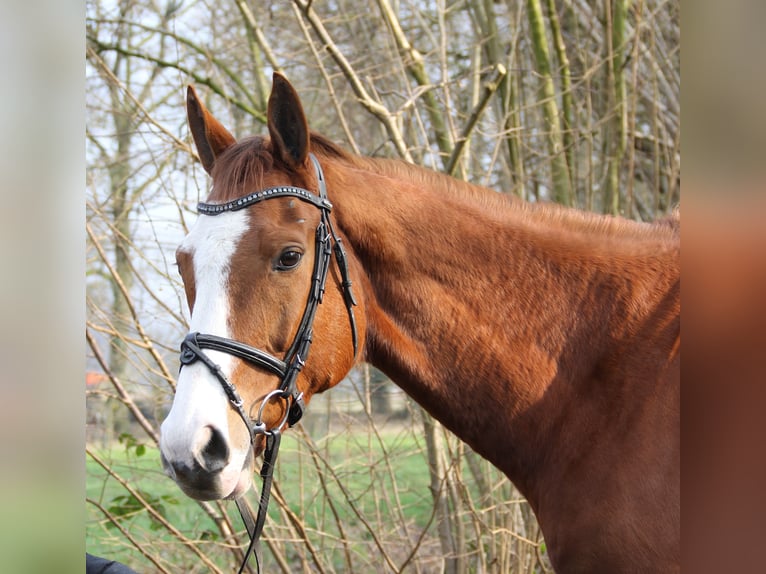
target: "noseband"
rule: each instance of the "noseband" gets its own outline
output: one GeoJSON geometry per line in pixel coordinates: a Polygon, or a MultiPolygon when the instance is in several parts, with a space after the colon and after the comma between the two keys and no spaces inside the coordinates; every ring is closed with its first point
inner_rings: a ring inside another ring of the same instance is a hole
{"type": "Polygon", "coordinates": [[[254,443],[254,437],[259,434],[266,434],[266,448],[261,476],[264,480],[257,521],[253,521],[248,509],[243,512],[243,505],[237,502],[251,538],[251,543],[245,556],[240,572],[244,567],[262,528],[268,502],[272,471],[278,449],[281,431],[285,424],[294,425],[302,418],[305,408],[302,392],[298,389],[296,381],[308,357],[313,337],[313,323],[318,305],[322,303],[331,257],[334,253],[340,275],[344,301],[350,321],[353,349],[356,359],[358,348],[358,338],[353,308],[356,304],[349,275],[346,253],[341,240],[335,232],[330,216],[332,205],[327,197],[325,179],[319,162],[313,154],[309,154],[316,173],[319,195],[305,189],[291,186],[271,187],[223,204],[200,203],[196,207],[200,215],[215,216],[228,211],[237,211],[269,199],[281,197],[292,197],[311,204],[320,209],[321,217],[315,233],[315,257],[311,288],[301,321],[293,341],[284,357],[280,359],[262,350],[229,338],[195,332],[187,335],[181,345],[180,361],[182,367],[200,360],[221,384],[231,404],[248,428],[251,447],[254,443]],[[204,353],[205,349],[228,353],[279,377],[280,382],[277,388],[266,395],[260,406],[255,420],[251,420],[240,395],[234,385],[225,376],[219,366],[204,353]],[[262,419],[264,408],[273,397],[288,400],[285,417],[273,428],[268,430],[262,419]]]}

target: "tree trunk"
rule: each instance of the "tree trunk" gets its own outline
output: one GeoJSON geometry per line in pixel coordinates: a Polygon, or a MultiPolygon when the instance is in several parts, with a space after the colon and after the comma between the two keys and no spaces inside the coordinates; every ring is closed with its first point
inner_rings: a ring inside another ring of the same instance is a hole
{"type": "Polygon", "coordinates": [[[565,205],[572,205],[571,181],[563,145],[558,108],[555,96],[555,88],[550,68],[549,52],[541,6],[539,0],[527,0],[527,10],[536,65],[541,84],[539,90],[545,123],[547,144],[550,157],[550,165],[554,200],[565,205]]]}
{"type": "Polygon", "coordinates": [[[609,63],[607,70],[608,79],[607,86],[610,116],[606,126],[607,134],[605,140],[607,159],[607,170],[604,191],[604,212],[616,215],[620,213],[620,174],[622,161],[625,154],[627,127],[626,90],[624,72],[624,49],[627,0],[605,0],[606,22],[607,55],[609,63]]]}

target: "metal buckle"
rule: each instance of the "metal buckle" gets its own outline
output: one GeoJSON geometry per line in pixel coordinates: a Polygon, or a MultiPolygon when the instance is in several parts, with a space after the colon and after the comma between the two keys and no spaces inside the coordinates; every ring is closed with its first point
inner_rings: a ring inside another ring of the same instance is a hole
{"type": "Polygon", "coordinates": [[[292,401],[291,396],[281,389],[275,389],[267,394],[262,401],[252,428],[254,435],[259,434],[269,435],[274,431],[281,431],[284,427],[286,425],[292,401]],[[262,421],[262,417],[265,407],[271,399],[278,396],[286,400],[288,403],[285,408],[285,413],[282,419],[278,425],[270,430],[267,430],[266,424],[262,421]]]}

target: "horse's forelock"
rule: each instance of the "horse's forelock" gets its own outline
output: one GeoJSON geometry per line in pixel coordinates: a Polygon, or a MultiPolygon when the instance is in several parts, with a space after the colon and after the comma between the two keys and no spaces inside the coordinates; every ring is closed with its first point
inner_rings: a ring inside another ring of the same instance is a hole
{"type": "MultiPolygon", "coordinates": [[[[217,158],[212,171],[214,188],[208,200],[220,202],[228,201],[263,188],[265,174],[274,167],[271,143],[268,138],[253,136],[241,140],[229,148],[217,158]]],[[[311,151],[315,153],[320,157],[342,160],[353,163],[355,157],[339,146],[319,134],[312,132],[311,137],[311,151]]]]}
{"type": "Polygon", "coordinates": [[[209,200],[220,202],[228,201],[249,193],[263,188],[264,174],[273,167],[273,158],[268,140],[261,137],[256,136],[243,139],[225,151],[216,161],[212,171],[212,176],[214,188],[209,200]]]}

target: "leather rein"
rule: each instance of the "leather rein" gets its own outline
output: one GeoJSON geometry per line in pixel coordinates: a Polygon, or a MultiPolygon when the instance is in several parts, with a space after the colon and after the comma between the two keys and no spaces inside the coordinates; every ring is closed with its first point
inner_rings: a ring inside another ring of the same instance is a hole
{"type": "Polygon", "coordinates": [[[280,359],[262,350],[229,338],[195,332],[187,335],[181,345],[181,368],[200,360],[221,384],[232,406],[248,428],[251,448],[257,435],[262,434],[266,437],[263,466],[260,473],[263,481],[257,517],[253,518],[250,508],[241,497],[236,503],[251,539],[238,572],[242,574],[251,554],[255,555],[257,571],[261,571],[257,547],[265,520],[269,501],[274,468],[281,439],[281,432],[286,424],[293,426],[302,418],[305,408],[303,394],[297,387],[297,378],[307,360],[313,337],[313,324],[317,307],[322,302],[331,258],[333,254],[340,274],[344,302],[348,312],[355,359],[358,351],[358,336],[353,308],[356,304],[348,271],[347,256],[341,240],[336,233],[330,217],[332,206],[327,197],[324,175],[317,159],[313,154],[309,154],[318,182],[318,196],[306,189],[290,186],[271,187],[223,204],[199,203],[197,209],[200,215],[215,216],[228,211],[236,211],[266,200],[279,197],[292,197],[311,204],[321,210],[321,218],[315,233],[315,256],[312,283],[305,309],[295,337],[284,358],[280,359]],[[243,400],[235,387],[225,376],[218,365],[204,353],[205,349],[228,353],[279,377],[281,383],[262,400],[256,419],[252,420],[246,411],[243,400]],[[262,419],[264,408],[274,398],[284,399],[288,404],[283,418],[276,427],[268,429],[262,419]]]}

